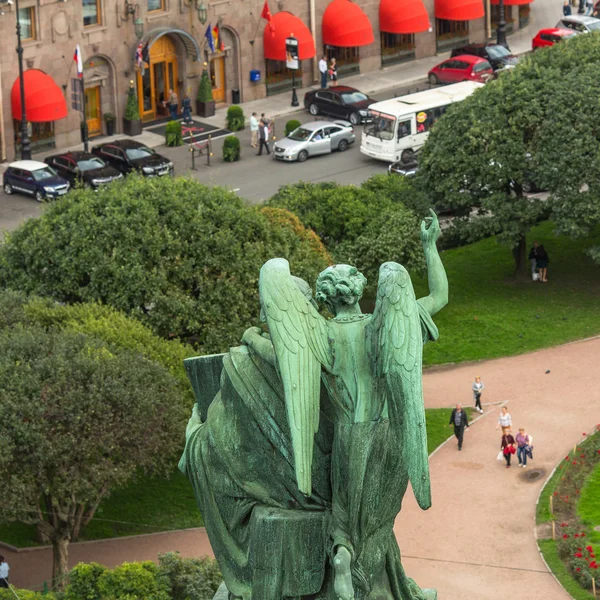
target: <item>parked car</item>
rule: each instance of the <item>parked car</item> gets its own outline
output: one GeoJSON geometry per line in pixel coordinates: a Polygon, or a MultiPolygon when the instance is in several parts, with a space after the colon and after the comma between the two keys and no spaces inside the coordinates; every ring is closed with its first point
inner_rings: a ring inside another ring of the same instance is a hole
{"type": "Polygon", "coordinates": [[[332,122],[322,121],[317,121],[304,124],[297,128],[286,137],[278,140],[274,145],[273,152],[275,158],[280,160],[304,162],[309,157],[329,153],[335,150],[344,151],[348,149],[349,145],[355,143],[355,135],[352,125],[345,121],[336,121],[332,122]]]}
{"type": "Polygon", "coordinates": [[[594,17],[582,15],[572,15],[567,17],[563,17],[556,25],[557,28],[568,29],[576,32],[577,33],[587,33],[600,30],[600,20],[594,17]]]}
{"type": "Polygon", "coordinates": [[[109,164],[125,175],[133,171],[137,171],[148,177],[169,175],[173,175],[174,171],[173,163],[167,158],[157,153],[152,149],[139,142],[129,139],[121,139],[101,144],[92,148],[92,153],[101,158],[109,164]]]}
{"type": "Polygon", "coordinates": [[[541,29],[532,40],[532,50],[535,50],[541,47],[552,46],[557,43],[564,40],[575,37],[577,33],[571,29],[551,28],[547,28],[545,29],[541,29]]]}
{"type": "Polygon", "coordinates": [[[59,176],[53,168],[43,162],[31,160],[24,160],[11,163],[6,170],[3,177],[3,185],[5,193],[9,195],[16,192],[32,196],[39,202],[49,199],[53,199],[67,193],[70,187],[69,182],[59,176]]]}
{"type": "Polygon", "coordinates": [[[430,84],[435,85],[442,83],[456,83],[469,80],[484,83],[494,75],[494,71],[490,63],[485,59],[472,55],[459,55],[454,58],[447,59],[439,64],[429,71],[428,76],[430,84]]]}
{"type": "Polygon", "coordinates": [[[418,162],[415,155],[411,160],[400,160],[390,164],[388,168],[388,173],[391,175],[400,175],[406,177],[411,177],[415,176],[418,171],[418,162]]]}
{"type": "Polygon", "coordinates": [[[107,164],[99,157],[87,152],[67,152],[46,158],[45,162],[56,170],[59,175],[69,181],[71,185],[82,184],[96,189],[113,181],[123,178],[123,174],[113,167],[107,164]]]}
{"type": "Polygon", "coordinates": [[[329,115],[338,118],[347,120],[353,125],[357,125],[367,120],[368,114],[368,107],[376,101],[356,89],[346,86],[336,86],[335,88],[324,89],[310,91],[305,94],[304,101],[304,105],[314,117],[320,114],[329,115]]]}
{"type": "Polygon", "coordinates": [[[472,43],[452,50],[451,57],[453,58],[464,54],[477,56],[486,60],[490,63],[495,71],[508,67],[512,67],[516,65],[519,59],[511,53],[508,49],[501,45],[493,43],[472,43]]]}

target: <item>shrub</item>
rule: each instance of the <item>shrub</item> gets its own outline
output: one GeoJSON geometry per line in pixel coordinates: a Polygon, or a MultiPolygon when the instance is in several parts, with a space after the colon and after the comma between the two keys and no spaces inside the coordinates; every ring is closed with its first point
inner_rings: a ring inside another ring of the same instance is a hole
{"type": "Polygon", "coordinates": [[[52,298],[63,303],[100,302],[136,318],[165,338],[179,337],[197,345],[200,352],[219,352],[238,342],[245,328],[257,322],[259,317],[258,278],[260,267],[270,258],[279,256],[289,259],[293,274],[312,282],[327,263],[307,239],[300,238],[292,228],[275,225],[256,208],[246,206],[236,194],[221,188],[210,188],[188,178],[147,179],[132,176],[117,187],[111,186],[100,194],[87,190],[74,190],[70,202],[52,203],[40,218],[28,220],[18,229],[6,236],[0,248],[0,286],[52,298]]]}
{"type": "Polygon", "coordinates": [[[159,556],[159,577],[163,578],[167,583],[169,593],[171,600],[212,600],[223,579],[216,560],[207,557],[199,558],[181,558],[177,552],[170,552],[159,556]]]}
{"type": "Polygon", "coordinates": [[[137,96],[134,88],[130,86],[128,93],[124,118],[129,121],[135,121],[140,119],[139,107],[138,102],[137,96]]]}
{"type": "Polygon", "coordinates": [[[202,73],[199,85],[196,100],[205,103],[213,101],[212,90],[212,86],[206,68],[205,68],[202,73]]]}
{"type": "Polygon", "coordinates": [[[183,145],[182,126],[181,122],[177,120],[173,120],[167,123],[165,132],[166,144],[168,146],[179,146],[183,145]]]}
{"type": "Polygon", "coordinates": [[[361,187],[375,194],[380,197],[383,196],[389,199],[393,204],[401,204],[413,211],[417,216],[421,218],[429,214],[429,209],[431,205],[428,199],[422,191],[414,185],[414,179],[411,179],[397,175],[380,174],[382,175],[374,175],[362,183],[361,187]]]}
{"type": "Polygon", "coordinates": [[[287,122],[285,126],[285,136],[287,136],[296,129],[301,126],[301,122],[295,119],[293,119],[288,121],[287,122]]]}
{"type": "Polygon", "coordinates": [[[227,108],[226,123],[227,129],[233,132],[239,131],[244,129],[245,125],[245,118],[242,107],[237,105],[233,105],[227,108]]]}
{"type": "Polygon", "coordinates": [[[101,594],[102,600],[169,600],[168,587],[165,581],[157,576],[159,572],[158,566],[150,561],[135,563],[125,563],[112,570],[107,570],[98,578],[98,588],[101,594]]]}
{"type": "Polygon", "coordinates": [[[98,584],[98,581],[102,574],[107,570],[104,566],[97,563],[79,563],[69,572],[69,583],[65,592],[65,600],[103,600],[98,584]]]}
{"type": "Polygon", "coordinates": [[[231,135],[224,138],[223,151],[223,160],[226,162],[235,162],[240,160],[241,152],[241,147],[239,139],[235,135],[231,135]]]}
{"type": "Polygon", "coordinates": [[[103,115],[105,122],[112,122],[116,121],[116,118],[114,114],[109,112],[105,112],[103,115]]]}
{"type": "MultiPolygon", "coordinates": [[[[37,592],[25,589],[20,589],[12,588],[16,593],[19,600],[57,600],[57,596],[52,593],[43,594],[42,592],[37,592]]],[[[0,600],[15,600],[15,593],[10,589],[4,588],[0,588],[0,600]]]]}

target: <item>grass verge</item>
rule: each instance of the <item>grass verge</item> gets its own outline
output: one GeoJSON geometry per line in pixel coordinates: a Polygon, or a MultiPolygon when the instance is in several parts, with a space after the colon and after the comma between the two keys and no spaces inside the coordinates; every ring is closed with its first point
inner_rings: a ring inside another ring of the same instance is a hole
{"type": "Polygon", "coordinates": [[[554,575],[569,594],[576,600],[595,600],[594,596],[582,588],[573,580],[566,567],[558,555],[556,542],[550,539],[545,540],[538,540],[538,545],[546,562],[554,575]]]}
{"type": "MultiPolygon", "coordinates": [[[[122,489],[115,491],[99,508],[94,518],[82,534],[79,541],[102,539],[203,526],[203,522],[190,484],[186,476],[176,471],[169,480],[157,478],[143,478],[122,489]]],[[[426,409],[426,421],[428,437],[428,452],[430,453],[453,434],[453,427],[448,424],[451,409],[426,409]]],[[[20,523],[0,524],[0,540],[20,548],[38,545],[35,540],[35,527],[20,523]]],[[[472,411],[467,407],[467,413],[470,419],[472,411]]]]}
{"type": "Polygon", "coordinates": [[[588,525],[589,531],[589,542],[600,545],[600,531],[594,529],[600,526],[600,462],[594,469],[590,475],[581,491],[577,509],[577,513],[584,524],[588,525]]]}

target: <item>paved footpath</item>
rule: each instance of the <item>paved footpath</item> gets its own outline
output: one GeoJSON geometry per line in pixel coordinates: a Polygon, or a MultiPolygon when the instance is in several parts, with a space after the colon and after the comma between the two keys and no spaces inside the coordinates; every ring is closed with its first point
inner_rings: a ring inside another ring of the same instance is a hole
{"type": "MultiPolygon", "coordinates": [[[[568,600],[568,596],[547,571],[538,553],[534,535],[535,504],[543,483],[554,467],[577,441],[600,421],[600,392],[597,386],[597,367],[600,354],[600,337],[525,355],[427,371],[424,377],[425,404],[428,408],[453,406],[456,402],[472,403],[470,387],[475,375],[481,375],[486,387],[483,404],[507,401],[515,427],[524,426],[535,438],[534,462],[525,470],[514,466],[509,469],[496,459],[501,437],[495,427],[499,410],[497,404],[487,407],[485,413],[466,434],[462,453],[452,440],[433,455],[430,462],[433,488],[433,508],[426,512],[420,511],[409,492],[396,526],[406,571],[423,587],[436,587],[442,600],[497,600],[525,595],[531,600],[568,600]],[[531,482],[527,477],[536,468],[545,473],[531,482]]],[[[184,556],[210,555],[210,548],[204,528],[71,545],[70,563],[95,561],[112,567],[126,560],[155,560],[158,553],[176,549],[184,556]]],[[[16,586],[37,586],[51,577],[51,551],[45,547],[17,553],[1,550],[11,566],[12,580],[16,586]]]]}

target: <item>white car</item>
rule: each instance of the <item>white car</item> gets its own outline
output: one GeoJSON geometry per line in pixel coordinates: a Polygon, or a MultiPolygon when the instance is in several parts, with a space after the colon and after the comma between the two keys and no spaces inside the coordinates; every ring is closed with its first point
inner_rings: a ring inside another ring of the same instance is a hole
{"type": "Polygon", "coordinates": [[[353,127],[349,122],[337,120],[332,122],[326,121],[317,121],[303,124],[284,138],[275,142],[273,154],[277,160],[304,162],[310,156],[329,153],[335,150],[344,151],[348,149],[349,145],[355,143],[355,136],[353,127]]]}

